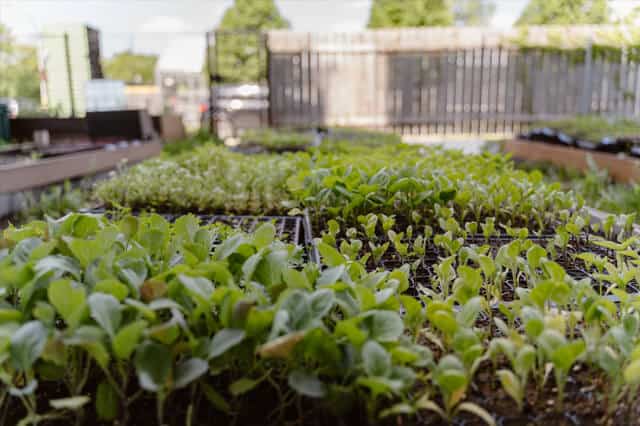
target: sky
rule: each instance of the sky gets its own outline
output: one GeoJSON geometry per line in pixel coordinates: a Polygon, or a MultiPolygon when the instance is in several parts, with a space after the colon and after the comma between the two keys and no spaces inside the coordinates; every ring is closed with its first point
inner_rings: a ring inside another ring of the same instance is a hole
{"type": "MultiPolygon", "coordinates": [[[[47,25],[74,22],[87,23],[101,31],[101,46],[103,56],[108,57],[117,52],[128,49],[142,53],[161,54],[178,35],[204,36],[204,32],[215,27],[228,7],[232,4],[232,0],[0,0],[0,22],[7,25],[20,41],[35,42],[37,36],[47,25]]],[[[294,30],[314,32],[350,32],[365,29],[372,0],[275,0],[281,13],[289,20],[294,30]]],[[[490,26],[501,28],[509,28],[518,17],[528,0],[494,0],[497,9],[490,26]]],[[[639,4],[640,0],[608,0],[615,14],[620,17],[639,4]]]]}

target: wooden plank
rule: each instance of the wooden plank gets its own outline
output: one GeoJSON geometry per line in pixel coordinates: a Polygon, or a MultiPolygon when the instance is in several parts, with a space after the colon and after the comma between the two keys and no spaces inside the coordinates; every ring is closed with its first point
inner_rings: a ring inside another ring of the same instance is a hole
{"type": "Polygon", "coordinates": [[[608,174],[617,182],[630,183],[640,181],[640,160],[628,156],[597,152],[591,152],[579,149],[517,139],[506,142],[504,146],[504,151],[511,154],[513,158],[522,160],[547,162],[558,166],[577,170],[585,172],[590,170],[589,157],[593,159],[598,168],[607,170],[608,174]]]}
{"type": "Polygon", "coordinates": [[[8,193],[26,190],[64,181],[70,179],[91,175],[116,168],[122,161],[126,161],[130,164],[135,163],[159,154],[162,149],[162,144],[156,141],[111,151],[105,149],[55,158],[39,160],[28,164],[20,163],[0,166],[0,193],[8,193]]]}

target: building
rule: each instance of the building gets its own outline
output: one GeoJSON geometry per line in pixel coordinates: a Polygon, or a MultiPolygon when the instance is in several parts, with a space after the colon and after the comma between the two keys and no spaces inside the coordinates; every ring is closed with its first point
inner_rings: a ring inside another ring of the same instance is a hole
{"type": "Polygon", "coordinates": [[[160,87],[162,97],[165,110],[181,116],[187,130],[193,130],[199,128],[202,109],[208,102],[208,92],[205,72],[206,42],[204,36],[183,36],[173,39],[161,55],[156,65],[156,82],[160,87]]]}
{"type": "Polygon", "coordinates": [[[87,82],[93,79],[99,79],[103,77],[100,61],[100,37],[98,31],[83,24],[63,24],[46,27],[43,33],[40,55],[43,67],[43,78],[45,82],[42,86],[41,98],[44,108],[61,117],[81,117],[85,115],[86,109],[86,90],[87,82]]]}

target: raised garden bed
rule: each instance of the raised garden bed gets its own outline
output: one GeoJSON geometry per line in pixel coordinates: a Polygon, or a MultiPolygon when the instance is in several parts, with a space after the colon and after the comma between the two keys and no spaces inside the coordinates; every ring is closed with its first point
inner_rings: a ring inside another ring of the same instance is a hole
{"type": "Polygon", "coordinates": [[[132,144],[126,147],[105,148],[86,152],[63,155],[57,157],[0,165],[0,192],[16,192],[44,186],[83,176],[87,176],[114,169],[124,161],[135,163],[156,155],[161,152],[162,146],[160,142],[150,142],[146,143],[132,144]]]}
{"type": "Polygon", "coordinates": [[[587,173],[592,167],[589,158],[593,161],[598,168],[607,170],[612,179],[618,182],[629,183],[640,181],[640,159],[627,156],[603,152],[587,151],[574,147],[548,144],[520,139],[504,142],[504,152],[511,154],[514,159],[522,160],[547,162],[560,167],[575,169],[587,173]]]}

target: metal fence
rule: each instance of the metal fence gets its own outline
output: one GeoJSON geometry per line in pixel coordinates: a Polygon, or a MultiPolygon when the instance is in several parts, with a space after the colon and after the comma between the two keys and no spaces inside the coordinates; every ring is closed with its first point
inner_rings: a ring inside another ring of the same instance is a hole
{"type": "Polygon", "coordinates": [[[588,113],[633,117],[640,117],[640,65],[636,56],[624,48],[613,52],[594,49],[589,42],[579,48],[566,49],[536,48],[526,49],[478,40],[465,43],[451,42],[432,43],[428,32],[415,31],[416,38],[425,37],[425,43],[414,40],[407,43],[390,32],[374,33],[310,35],[278,33],[269,45],[269,63],[270,115],[272,125],[289,127],[326,126],[349,126],[388,129],[407,134],[477,134],[518,132],[534,121],[588,113]]]}

